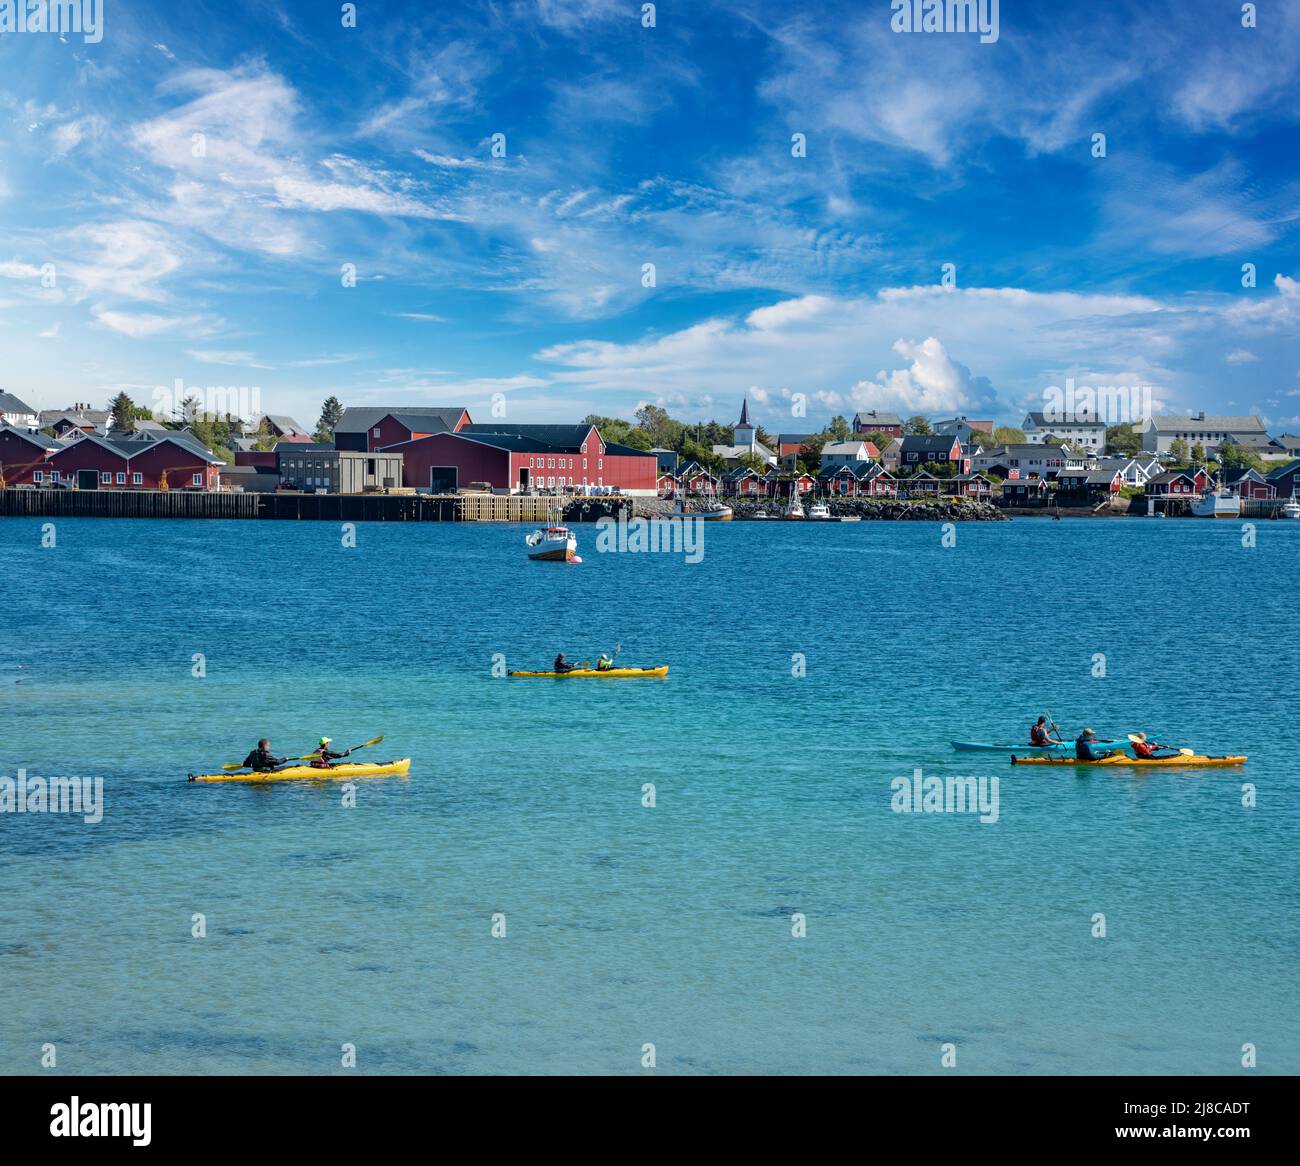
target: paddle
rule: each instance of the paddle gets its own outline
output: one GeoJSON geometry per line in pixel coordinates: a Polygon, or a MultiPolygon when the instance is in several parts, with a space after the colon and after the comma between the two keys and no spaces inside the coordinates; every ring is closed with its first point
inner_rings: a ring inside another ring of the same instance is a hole
{"type": "MultiPolygon", "coordinates": [[[[382,742],[386,738],[382,735],[363,744],[347,750],[342,756],[347,756],[360,749],[373,746],[382,742]]],[[[298,758],[298,760],[309,761],[319,757],[320,751],[319,748],[316,752],[298,758]]]]}
{"type": "Polygon", "coordinates": [[[1046,709],[1045,714],[1053,731],[1056,733],[1058,743],[1064,744],[1063,737],[1059,728],[1055,723],[1052,717],[1050,709],[1046,709]]]}
{"type": "MultiPolygon", "coordinates": [[[[1179,755],[1188,756],[1196,756],[1194,749],[1183,747],[1176,747],[1148,741],[1147,743],[1153,748],[1175,750],[1179,755]]],[[[1136,745],[1139,741],[1138,735],[1129,733],[1126,738],[1136,745]]]]}

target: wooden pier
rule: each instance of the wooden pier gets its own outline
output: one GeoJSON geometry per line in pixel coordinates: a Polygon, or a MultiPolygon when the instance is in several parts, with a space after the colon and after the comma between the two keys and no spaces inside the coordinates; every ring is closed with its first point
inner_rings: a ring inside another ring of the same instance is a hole
{"type": "Polygon", "coordinates": [[[434,495],[424,494],[309,494],[293,492],[260,493],[121,490],[6,489],[0,492],[0,516],[57,517],[261,519],[300,521],[473,522],[544,522],[558,512],[569,522],[594,521],[607,515],[633,511],[632,499],[479,494],[434,495]]]}

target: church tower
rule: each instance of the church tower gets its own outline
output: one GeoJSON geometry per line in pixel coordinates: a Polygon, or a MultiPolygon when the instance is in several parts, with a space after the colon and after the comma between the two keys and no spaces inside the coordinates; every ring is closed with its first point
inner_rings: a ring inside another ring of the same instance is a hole
{"type": "Polygon", "coordinates": [[[742,401],[742,409],[739,421],[734,430],[734,445],[748,447],[752,453],[755,447],[755,428],[748,420],[747,398],[742,401]]]}

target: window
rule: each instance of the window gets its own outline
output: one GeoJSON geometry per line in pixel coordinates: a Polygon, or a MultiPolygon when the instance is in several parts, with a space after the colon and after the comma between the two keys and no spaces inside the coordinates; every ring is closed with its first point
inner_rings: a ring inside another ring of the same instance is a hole
{"type": "Polygon", "coordinates": [[[381,435],[381,431],[379,427],[374,427],[372,430],[372,436],[375,438],[379,438],[381,435]]]}
{"type": "Polygon", "coordinates": [[[100,474],[101,484],[112,484],[113,472],[105,471],[100,474]]]}
{"type": "Polygon", "coordinates": [[[116,473],[116,483],[120,485],[126,483],[126,474],[123,470],[116,473]]]}
{"type": "Polygon", "coordinates": [[[51,480],[56,483],[60,481],[60,471],[54,469],[51,473],[51,480]]]}
{"type": "MultiPolygon", "coordinates": [[[[584,456],[583,463],[582,467],[584,471],[587,469],[587,460],[584,456]]],[[[583,448],[585,449],[585,445],[583,448]]]]}
{"type": "Polygon", "coordinates": [[[366,464],[366,473],[369,475],[374,475],[376,471],[376,459],[367,459],[366,464]]]}
{"type": "Polygon", "coordinates": [[[199,472],[192,475],[192,485],[197,487],[202,485],[202,476],[199,472]]]}
{"type": "Polygon", "coordinates": [[[42,483],[44,479],[44,472],[41,470],[35,470],[33,473],[33,481],[36,483],[42,483]]]}
{"type": "Polygon", "coordinates": [[[555,458],[548,458],[548,468],[555,468],[555,458]]]}
{"type": "Polygon", "coordinates": [[[603,457],[598,459],[598,469],[603,469],[603,457]]]}
{"type": "Polygon", "coordinates": [[[132,485],[142,485],[142,472],[132,472],[132,485]]]}

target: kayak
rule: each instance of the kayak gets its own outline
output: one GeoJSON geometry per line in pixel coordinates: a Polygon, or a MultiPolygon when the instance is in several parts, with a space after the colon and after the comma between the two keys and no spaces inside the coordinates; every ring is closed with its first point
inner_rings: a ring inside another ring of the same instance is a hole
{"type": "Polygon", "coordinates": [[[408,758],[380,763],[348,763],[336,765],[326,770],[305,765],[292,766],[269,772],[239,772],[189,776],[190,782],[249,782],[260,783],[297,780],[342,780],[390,775],[407,775],[412,760],[408,758]]]}
{"type": "Polygon", "coordinates": [[[955,741],[950,742],[954,749],[961,751],[994,751],[1008,753],[1020,753],[1052,755],[1057,754],[1073,753],[1075,745],[1071,742],[1053,743],[1045,746],[1004,744],[995,744],[955,741]]]}
{"type": "Polygon", "coordinates": [[[624,678],[661,677],[668,675],[669,665],[646,668],[614,668],[605,670],[585,669],[575,669],[567,672],[543,671],[511,671],[508,676],[524,678],[624,678]]]}
{"type": "Polygon", "coordinates": [[[1219,767],[1240,766],[1248,760],[1246,755],[1232,755],[1226,756],[1178,755],[1162,758],[1138,759],[1125,754],[1116,754],[1100,760],[1085,760],[1074,758],[1052,757],[1025,757],[1013,755],[1011,759],[1013,764],[1113,766],[1150,767],[1219,767]]]}

